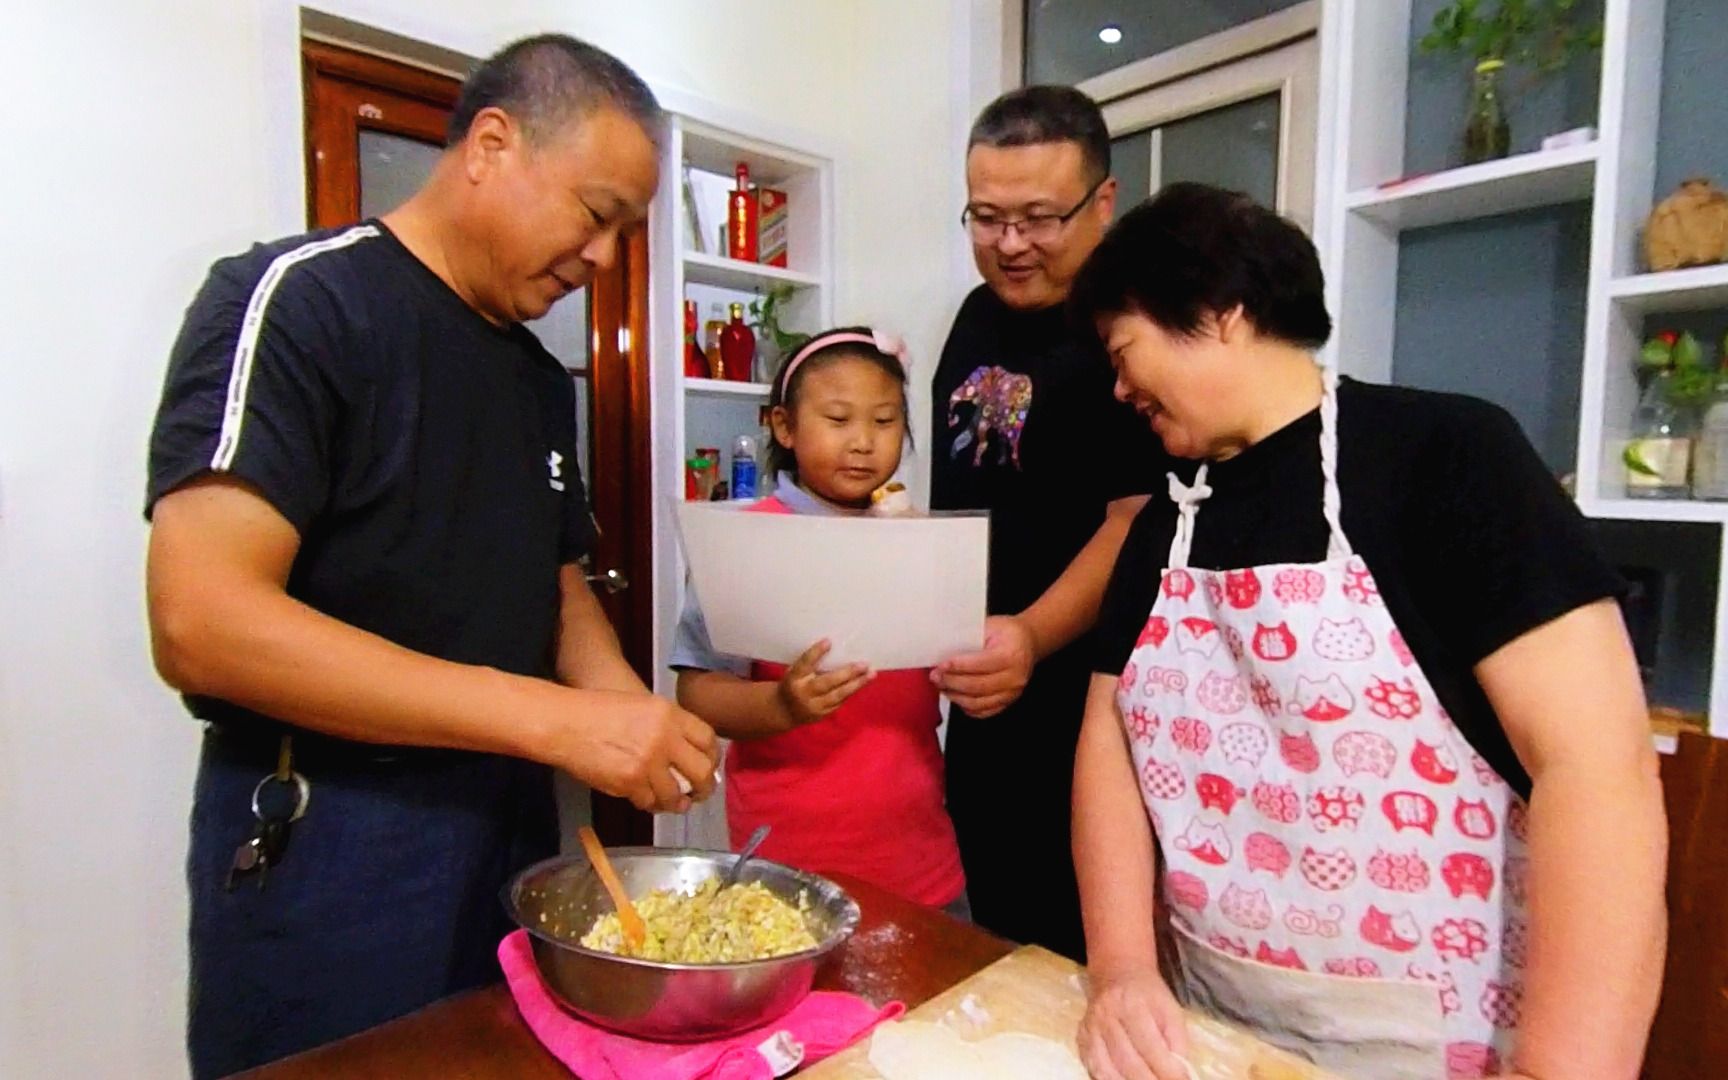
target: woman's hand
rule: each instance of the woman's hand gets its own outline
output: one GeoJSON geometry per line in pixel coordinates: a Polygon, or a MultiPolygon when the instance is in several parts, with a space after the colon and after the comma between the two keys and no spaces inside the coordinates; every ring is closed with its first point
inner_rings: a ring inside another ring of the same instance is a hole
{"type": "Polygon", "coordinates": [[[778,684],[775,701],[786,730],[817,721],[831,714],[875,676],[866,665],[854,663],[827,672],[819,671],[818,666],[831,649],[830,642],[823,640],[814,644],[796,660],[778,684]]]}
{"type": "Polygon", "coordinates": [[[1095,1080],[1190,1080],[1192,1074],[1180,1056],[1188,1050],[1184,1012],[1155,968],[1143,967],[1104,978],[1094,971],[1091,1000],[1077,1036],[1081,1059],[1095,1080]]]}

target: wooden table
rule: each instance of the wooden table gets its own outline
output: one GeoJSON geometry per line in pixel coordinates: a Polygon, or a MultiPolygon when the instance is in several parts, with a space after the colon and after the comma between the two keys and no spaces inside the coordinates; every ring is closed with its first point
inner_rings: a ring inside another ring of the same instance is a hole
{"type": "MultiPolygon", "coordinates": [[[[542,1047],[521,1020],[503,983],[442,1000],[412,1014],[329,1045],[241,1074],[247,1080],[396,1080],[404,1076],[486,1080],[568,1080],[570,1073],[542,1047]]],[[[1013,951],[1011,944],[933,909],[919,906],[845,875],[830,875],[859,902],[862,920],[852,939],[832,956],[817,978],[817,988],[855,992],[877,1004],[897,998],[913,1008],[1013,951]]]]}

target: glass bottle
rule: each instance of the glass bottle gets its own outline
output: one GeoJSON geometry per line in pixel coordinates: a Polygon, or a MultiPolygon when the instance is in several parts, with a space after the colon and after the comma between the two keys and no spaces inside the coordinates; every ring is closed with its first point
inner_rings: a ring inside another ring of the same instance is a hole
{"type": "Polygon", "coordinates": [[[758,205],[755,193],[751,188],[748,166],[743,161],[736,164],[736,185],[728,200],[728,257],[745,262],[758,262],[758,205]]]}
{"type": "Polygon", "coordinates": [[[730,307],[730,321],[723,329],[720,336],[720,348],[724,369],[724,378],[742,382],[750,381],[755,350],[755,337],[744,321],[744,304],[734,302],[730,307]]]}
{"type": "Polygon", "coordinates": [[[687,300],[685,304],[684,322],[685,342],[684,375],[688,378],[710,378],[712,374],[708,359],[697,341],[698,315],[696,302],[687,300]]]}
{"type": "Polygon", "coordinates": [[[1728,355],[1724,355],[1712,402],[1703,414],[1696,439],[1693,466],[1693,494],[1695,498],[1713,500],[1728,500],[1728,355]]]}
{"type": "Polygon", "coordinates": [[[1477,64],[1465,134],[1464,160],[1467,165],[1506,157],[1510,150],[1510,132],[1499,91],[1499,79],[1505,64],[1501,59],[1487,59],[1477,64]]]}
{"type": "Polygon", "coordinates": [[[1697,420],[1695,411],[1678,407],[1672,399],[1673,373],[1665,371],[1653,378],[1644,392],[1634,415],[1631,437],[1623,454],[1628,496],[1636,498],[1688,498],[1690,491],[1693,439],[1697,432],[1697,420]]]}
{"type": "Polygon", "coordinates": [[[757,454],[758,446],[755,437],[749,434],[742,434],[735,439],[732,446],[730,496],[734,499],[751,499],[757,496],[758,476],[757,454]]]}
{"type": "Polygon", "coordinates": [[[709,317],[704,325],[703,346],[705,354],[708,358],[711,377],[718,379],[724,379],[728,377],[724,360],[720,347],[721,336],[726,324],[723,314],[725,310],[719,302],[710,304],[709,317]]]}

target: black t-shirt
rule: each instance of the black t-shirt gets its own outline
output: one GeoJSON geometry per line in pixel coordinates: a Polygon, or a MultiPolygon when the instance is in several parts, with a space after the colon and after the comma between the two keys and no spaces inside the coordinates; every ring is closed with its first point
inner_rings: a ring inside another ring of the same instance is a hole
{"type": "MultiPolygon", "coordinates": [[[[1584,604],[1620,593],[1621,581],[1601,556],[1579,511],[1548,472],[1510,415],[1498,407],[1470,398],[1344,380],[1338,394],[1339,483],[1344,533],[1374,575],[1387,608],[1443,705],[1470,744],[1526,797],[1531,785],[1473,671],[1474,665],[1520,635],[1584,604]]],[[[1286,562],[1318,562],[1326,556],[1328,535],[1323,512],[1317,410],[1226,461],[1212,464],[1206,481],[1214,493],[1200,505],[1189,562],[1200,569],[1227,569],[1286,562]]],[[[1169,498],[1156,498],[1138,516],[1121,551],[1095,632],[1095,671],[1116,676],[1122,671],[1150,612],[1174,532],[1176,511],[1169,498]]],[[[1197,464],[1187,461],[1176,472],[1191,481],[1197,464]]]]}
{"type": "Polygon", "coordinates": [[[971,292],[956,317],[933,382],[932,508],[940,510],[987,510],[992,513],[988,610],[994,614],[1015,614],[1035,602],[1061,574],[1101,524],[1109,501],[1162,489],[1169,459],[1147,425],[1113,396],[1114,375],[1100,343],[1074,331],[1060,306],[1034,311],[1010,309],[985,285],[971,292]]]}
{"type": "MultiPolygon", "coordinates": [[[[146,515],[160,498],[202,473],[227,473],[252,485],[296,528],[302,541],[286,587],[290,595],[337,619],[428,655],[538,677],[552,676],[559,611],[559,569],[587,552],[592,527],[576,456],[574,388],[567,373],[524,326],[495,327],[471,308],[376,221],[281,240],[217,262],[188,311],[172,353],[151,442],[146,515]]],[[[192,701],[194,714],[217,719],[239,711],[220,702],[192,701]]]]}

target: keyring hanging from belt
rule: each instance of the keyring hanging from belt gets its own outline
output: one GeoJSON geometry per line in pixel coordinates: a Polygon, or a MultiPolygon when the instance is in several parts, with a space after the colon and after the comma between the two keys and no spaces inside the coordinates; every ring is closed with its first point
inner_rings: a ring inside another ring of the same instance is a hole
{"type": "Polygon", "coordinates": [[[292,735],[284,734],[281,738],[275,771],[262,778],[253,790],[251,808],[256,822],[250,835],[237,849],[226,880],[226,888],[231,892],[243,877],[256,874],[261,891],[269,868],[280,864],[288,844],[292,824],[304,816],[310,801],[310,785],[307,779],[293,768],[292,735]],[[274,808],[266,810],[263,799],[267,790],[272,784],[290,786],[294,802],[285,814],[274,808]]]}

